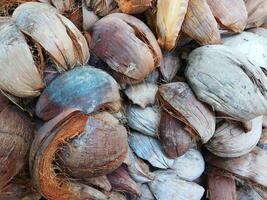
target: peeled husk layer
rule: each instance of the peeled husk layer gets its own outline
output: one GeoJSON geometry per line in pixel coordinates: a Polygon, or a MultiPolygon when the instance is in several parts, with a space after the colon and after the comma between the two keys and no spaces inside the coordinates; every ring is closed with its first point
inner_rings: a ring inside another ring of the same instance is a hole
{"type": "Polygon", "coordinates": [[[11,18],[0,18],[0,74],[1,72],[0,81],[0,89],[4,91],[19,97],[29,97],[36,96],[40,94],[40,90],[44,87],[44,84],[36,66],[35,65],[34,60],[29,47],[24,36],[20,31],[11,18]],[[13,58],[16,57],[16,59],[13,58]]]}
{"type": "Polygon", "coordinates": [[[219,31],[218,26],[216,21],[206,0],[190,0],[188,6],[187,12],[182,26],[182,31],[202,45],[214,44],[218,44],[221,43],[221,40],[219,31]]]}
{"type": "Polygon", "coordinates": [[[184,82],[174,82],[172,83],[166,84],[159,86],[159,91],[160,99],[164,109],[168,112],[173,116],[178,119],[185,124],[186,128],[184,129],[189,132],[193,135],[198,135],[203,143],[205,143],[213,136],[215,129],[215,116],[211,109],[206,105],[199,101],[198,101],[193,92],[188,85],[184,82]]]}
{"type": "Polygon", "coordinates": [[[151,6],[151,1],[153,0],[130,0],[132,1],[124,0],[115,0],[118,4],[118,6],[122,12],[130,14],[136,14],[144,12],[146,10],[151,6]]]}
{"type": "Polygon", "coordinates": [[[248,14],[248,19],[246,28],[259,27],[265,22],[267,15],[266,11],[267,7],[267,2],[264,0],[244,0],[248,14]]]}
{"type": "Polygon", "coordinates": [[[73,67],[77,64],[86,64],[89,59],[89,51],[87,43],[84,37],[78,29],[72,23],[72,22],[60,14],[59,15],[59,11],[50,5],[44,3],[31,2],[20,5],[15,11],[12,16],[15,20],[16,24],[23,33],[27,35],[42,46],[49,54],[58,65],[60,70],[66,70],[73,67]]]}

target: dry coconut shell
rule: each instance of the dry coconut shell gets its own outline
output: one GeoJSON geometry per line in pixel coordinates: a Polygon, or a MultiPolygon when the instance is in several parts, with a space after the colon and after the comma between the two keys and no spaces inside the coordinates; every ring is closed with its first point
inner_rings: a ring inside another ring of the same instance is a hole
{"type": "Polygon", "coordinates": [[[0,75],[0,89],[15,96],[22,97],[31,97],[39,95],[41,90],[44,86],[41,75],[39,73],[34,61],[32,54],[24,36],[19,30],[11,18],[0,18],[0,75]]]}
{"type": "Polygon", "coordinates": [[[128,141],[131,148],[137,155],[139,157],[143,159],[148,161],[151,165],[158,168],[165,169],[169,168],[173,166],[174,160],[170,159],[165,155],[161,149],[160,143],[157,139],[147,136],[144,135],[137,132],[132,132],[129,136],[129,141],[128,141]]]}
{"type": "Polygon", "coordinates": [[[30,155],[30,170],[32,174],[34,184],[42,195],[49,199],[55,199],[59,200],[74,199],[80,200],[85,199],[96,199],[100,198],[107,199],[106,195],[95,189],[78,181],[72,181],[69,177],[70,175],[79,179],[86,177],[100,176],[109,173],[119,167],[122,163],[126,156],[128,147],[127,140],[127,134],[126,130],[123,126],[119,125],[117,120],[107,113],[102,113],[90,116],[86,115],[74,110],[67,110],[43,125],[37,133],[32,145],[30,155]]]}
{"type": "Polygon", "coordinates": [[[264,36],[260,36],[260,33],[241,32],[243,33],[236,35],[227,37],[223,39],[223,44],[228,47],[232,50],[236,52],[236,54],[240,54],[245,55],[249,62],[253,63],[253,65],[255,65],[260,68],[264,68],[267,73],[267,56],[266,58],[267,52],[267,40],[264,36]]]}
{"type": "Polygon", "coordinates": [[[129,106],[127,109],[127,116],[128,126],[135,130],[140,132],[146,135],[154,137],[157,137],[158,133],[158,129],[160,121],[160,112],[159,108],[155,106],[153,107],[148,107],[144,109],[141,108],[137,106],[129,106]]]}
{"type": "Polygon", "coordinates": [[[182,31],[202,45],[213,44],[217,44],[221,43],[221,40],[219,31],[217,23],[206,0],[189,0],[188,8],[185,17],[182,27],[182,31]]]}
{"type": "Polygon", "coordinates": [[[267,15],[266,11],[267,7],[267,1],[265,0],[244,0],[248,14],[248,19],[246,28],[259,27],[263,24],[266,19],[267,15]]]}
{"type": "Polygon", "coordinates": [[[215,116],[208,106],[197,100],[193,92],[188,85],[184,82],[176,82],[172,83],[164,84],[159,87],[160,100],[163,108],[173,116],[178,119],[185,124],[185,130],[189,132],[194,135],[198,135],[203,143],[205,143],[213,136],[215,129],[215,116]]]}
{"type": "Polygon", "coordinates": [[[266,170],[267,164],[267,151],[261,149],[257,147],[255,147],[252,151],[245,155],[235,158],[220,158],[212,155],[208,155],[206,158],[207,163],[212,166],[225,171],[227,174],[227,172],[238,178],[240,178],[247,181],[251,184],[255,184],[266,188],[267,184],[267,174],[266,170]]]}
{"type": "Polygon", "coordinates": [[[247,132],[246,132],[237,124],[232,123],[227,121],[222,124],[218,126],[212,138],[205,146],[210,152],[220,157],[238,157],[246,154],[252,150],[257,144],[260,139],[262,132],[262,118],[261,116],[252,120],[252,127],[251,131],[247,132]]]}
{"type": "Polygon", "coordinates": [[[148,11],[147,14],[148,19],[148,23],[152,29],[153,30],[155,31],[157,36],[158,42],[163,49],[167,51],[171,50],[175,47],[177,39],[178,39],[181,28],[187,9],[189,0],[182,0],[178,1],[174,0],[157,0],[153,8],[148,11]]]}
{"type": "Polygon", "coordinates": [[[193,182],[183,181],[185,180],[180,179],[172,172],[168,170],[159,170],[154,172],[156,176],[154,180],[148,184],[151,191],[156,198],[158,200],[164,200],[168,199],[177,200],[185,199],[196,200],[200,200],[203,195],[205,190],[199,185],[193,182]]]}
{"type": "Polygon", "coordinates": [[[151,5],[152,0],[130,0],[132,1],[126,0],[115,0],[117,3],[120,10],[124,13],[132,14],[136,14],[141,13],[148,9],[151,5]]]}
{"type": "Polygon", "coordinates": [[[160,71],[162,75],[164,80],[168,82],[171,82],[172,78],[173,79],[180,68],[181,66],[179,56],[177,51],[172,51],[170,52],[165,52],[163,55],[163,57],[162,61],[160,65],[160,71]]]}
{"type": "Polygon", "coordinates": [[[167,156],[173,159],[186,153],[191,147],[196,146],[196,143],[194,139],[191,135],[191,134],[186,131],[184,125],[177,119],[172,116],[167,112],[164,110],[162,110],[161,115],[159,130],[159,135],[161,144],[163,149],[167,156]]]}
{"type": "Polygon", "coordinates": [[[237,200],[237,196],[235,180],[234,177],[229,177],[223,176],[223,173],[217,170],[212,170],[208,172],[208,193],[207,195],[209,200],[237,200]]]}
{"type": "Polygon", "coordinates": [[[241,32],[245,29],[247,22],[248,16],[246,8],[246,6],[243,0],[207,0],[209,6],[214,16],[219,23],[224,27],[234,32],[241,32]]]}
{"type": "Polygon", "coordinates": [[[130,15],[119,13],[111,14],[97,21],[94,25],[91,32],[92,37],[91,46],[93,52],[108,64],[110,68],[119,74],[118,76],[122,79],[121,82],[128,83],[137,83],[142,81],[157,67],[158,67],[162,57],[161,51],[153,34],[145,24],[140,20],[130,15]]]}
{"type": "Polygon", "coordinates": [[[49,85],[43,92],[41,96],[40,96],[36,105],[36,112],[37,116],[45,120],[48,120],[54,117],[66,109],[70,108],[74,108],[79,109],[85,113],[90,113],[99,110],[108,109],[114,111],[118,111],[121,106],[119,90],[119,86],[116,82],[110,75],[103,71],[89,66],[85,66],[83,67],[78,67],[59,76],[54,80],[49,85]]]}
{"type": "Polygon", "coordinates": [[[198,98],[198,99],[211,105],[216,110],[224,113],[239,121],[248,121],[267,112],[267,77],[259,67],[248,61],[246,57],[231,50],[227,47],[222,45],[212,45],[195,49],[189,56],[188,61],[188,65],[185,72],[185,75],[188,81],[198,98]]]}
{"type": "Polygon", "coordinates": [[[45,3],[29,2],[21,5],[16,9],[12,15],[16,22],[16,24],[22,32],[41,45],[49,54],[58,65],[60,70],[66,70],[73,67],[77,64],[86,64],[89,59],[89,51],[88,46],[86,40],[82,34],[71,21],[66,18],[59,13],[59,11],[50,5],[45,3]]]}
{"type": "Polygon", "coordinates": [[[6,106],[0,113],[0,193],[3,189],[15,175],[19,173],[19,172],[27,162],[27,154],[29,150],[31,142],[33,135],[33,127],[30,120],[27,115],[26,115],[20,110],[14,106],[6,106]]]}

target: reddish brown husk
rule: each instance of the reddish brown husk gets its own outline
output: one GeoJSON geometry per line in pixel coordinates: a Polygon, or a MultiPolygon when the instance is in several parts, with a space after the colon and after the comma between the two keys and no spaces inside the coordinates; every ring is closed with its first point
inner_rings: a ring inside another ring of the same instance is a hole
{"type": "Polygon", "coordinates": [[[176,157],[181,156],[185,153],[192,147],[196,145],[194,140],[190,134],[190,133],[186,132],[185,129],[184,125],[177,119],[173,117],[167,112],[163,110],[161,113],[161,118],[159,132],[160,139],[163,149],[167,155],[171,158],[175,159],[176,157]]]}
{"type": "Polygon", "coordinates": [[[21,178],[14,178],[0,193],[0,199],[3,200],[39,200],[41,199],[41,195],[36,191],[34,189],[31,182],[31,179],[30,179],[23,177],[19,177],[21,178]]]}
{"type": "Polygon", "coordinates": [[[126,169],[126,166],[123,165],[121,166],[111,173],[107,175],[108,178],[110,183],[111,183],[113,189],[123,192],[125,192],[133,195],[140,196],[140,189],[138,185],[136,183],[129,175],[126,169]]]}
{"type": "MultiPolygon", "coordinates": [[[[72,145],[72,141],[76,139],[83,138],[84,135],[92,133],[94,137],[94,130],[100,129],[99,134],[103,136],[101,141],[96,140],[93,138],[91,139],[96,146],[90,146],[89,150],[94,150],[94,152],[86,152],[82,151],[81,153],[85,153],[77,159],[81,162],[76,164],[80,167],[82,162],[86,162],[89,155],[89,159],[95,156],[94,162],[96,167],[84,170],[84,174],[95,175],[102,175],[116,169],[123,161],[127,152],[127,137],[126,130],[122,130],[116,135],[124,135],[121,137],[117,137],[117,143],[113,144],[120,150],[115,150],[118,156],[115,160],[110,160],[102,161],[103,157],[107,159],[114,157],[114,151],[110,151],[108,156],[106,151],[101,155],[102,150],[111,150],[113,146],[107,147],[113,143],[109,143],[110,137],[104,137],[105,133],[109,133],[111,130],[115,131],[116,127],[111,124],[109,130],[102,130],[103,133],[100,132],[102,128],[109,125],[103,120],[99,127],[89,127],[88,122],[91,126],[96,121],[101,120],[81,113],[73,110],[69,110],[62,113],[51,121],[47,122],[44,126],[40,128],[34,141],[31,149],[30,160],[30,169],[32,173],[34,183],[42,194],[49,199],[57,199],[59,200],[74,199],[78,200],[87,198],[90,199],[95,194],[96,190],[92,190],[90,187],[78,182],[71,182],[66,173],[62,173],[62,168],[58,165],[56,165],[57,161],[55,159],[58,151],[66,149],[62,145],[72,145]],[[106,144],[105,148],[96,147],[100,144],[106,144]],[[101,162],[100,166],[98,161],[99,158],[101,162]],[[95,155],[90,155],[90,153],[95,153],[95,155]]],[[[74,174],[76,169],[72,170],[74,174]]]]}
{"type": "Polygon", "coordinates": [[[235,179],[232,177],[227,177],[223,175],[224,174],[217,170],[210,170],[208,173],[208,199],[211,200],[235,200],[237,199],[236,190],[235,179]]]}
{"type": "Polygon", "coordinates": [[[21,111],[17,108],[13,106],[8,106],[0,112],[0,118],[0,192],[6,184],[19,172],[27,161],[26,156],[28,152],[32,138],[32,134],[33,128],[31,122],[27,116],[21,111]]]}
{"type": "Polygon", "coordinates": [[[113,70],[122,75],[125,76],[124,82],[129,83],[135,83],[140,82],[154,70],[160,63],[162,56],[161,51],[154,36],[147,26],[143,22],[132,16],[120,13],[111,14],[96,22],[92,29],[91,36],[92,34],[91,48],[94,53],[108,64],[113,70]]]}

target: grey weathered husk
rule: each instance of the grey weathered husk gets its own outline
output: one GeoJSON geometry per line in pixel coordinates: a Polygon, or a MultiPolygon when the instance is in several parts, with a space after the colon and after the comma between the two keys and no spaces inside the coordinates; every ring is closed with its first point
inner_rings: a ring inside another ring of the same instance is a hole
{"type": "Polygon", "coordinates": [[[159,130],[159,136],[162,147],[167,156],[173,159],[184,154],[185,153],[189,150],[189,148],[196,146],[196,142],[192,135],[188,132],[185,129],[183,124],[177,119],[172,116],[167,112],[164,110],[161,111],[161,116],[159,130]]]}
{"type": "Polygon", "coordinates": [[[20,97],[31,97],[40,95],[40,91],[44,86],[44,84],[36,66],[35,65],[34,60],[29,47],[23,34],[19,30],[11,18],[0,18],[0,75],[0,89],[13,95],[20,97]],[[13,58],[16,57],[16,59],[13,58]]]}
{"type": "Polygon", "coordinates": [[[157,91],[158,91],[158,87],[156,84],[144,82],[139,84],[133,85],[129,85],[124,92],[127,96],[133,103],[138,105],[144,108],[148,105],[150,105],[154,104],[157,91]]]}
{"type": "Polygon", "coordinates": [[[163,53],[163,57],[162,61],[160,65],[160,71],[162,75],[164,80],[168,82],[171,82],[172,78],[173,79],[180,68],[181,66],[179,56],[177,51],[170,51],[172,52],[167,52],[163,53]]]}
{"type": "Polygon", "coordinates": [[[212,12],[214,16],[219,22],[222,26],[226,27],[226,28],[235,32],[240,32],[244,30],[246,26],[248,16],[245,4],[243,0],[230,0],[232,1],[226,0],[207,0],[207,1],[212,12]]]}
{"type": "Polygon", "coordinates": [[[160,170],[154,172],[156,176],[154,180],[148,184],[151,191],[156,198],[158,200],[164,200],[168,199],[177,200],[185,199],[196,200],[200,200],[203,195],[205,190],[199,185],[193,182],[188,182],[178,178],[176,174],[168,170],[160,170]]]}
{"type": "Polygon", "coordinates": [[[84,31],[89,31],[93,26],[99,19],[99,18],[93,11],[86,9],[88,8],[84,5],[82,5],[82,10],[83,20],[83,24],[82,26],[84,31]]]}
{"type": "Polygon", "coordinates": [[[151,107],[146,107],[148,108],[143,109],[137,106],[129,106],[127,109],[127,116],[128,126],[135,130],[140,132],[144,134],[149,136],[156,137],[158,133],[158,129],[160,121],[160,112],[159,108],[155,106],[151,107]]]}
{"type": "Polygon", "coordinates": [[[240,34],[231,36],[223,39],[223,45],[227,46],[228,47],[237,54],[243,54],[247,59],[247,60],[255,65],[260,68],[265,68],[263,69],[267,70],[267,55],[266,57],[267,51],[267,38],[261,36],[257,34],[248,32],[243,32],[240,34]]]}
{"type": "Polygon", "coordinates": [[[197,96],[199,100],[206,102],[216,110],[224,113],[239,121],[248,121],[267,112],[267,78],[263,72],[259,67],[248,61],[246,57],[240,54],[236,54],[227,47],[222,45],[214,45],[197,48],[189,55],[188,64],[185,73],[187,80],[197,96]]]}
{"type": "Polygon", "coordinates": [[[212,155],[208,155],[206,158],[207,163],[210,165],[225,171],[232,174],[232,175],[242,179],[249,182],[249,183],[254,184],[261,186],[265,188],[267,187],[267,170],[266,172],[267,164],[267,151],[263,150],[258,147],[255,147],[252,151],[245,155],[235,158],[220,158],[212,155]]]}
{"type": "Polygon", "coordinates": [[[137,199],[140,200],[156,200],[149,188],[147,184],[142,184],[141,186],[140,184],[141,196],[137,199]]]}
{"type": "Polygon", "coordinates": [[[267,16],[266,10],[267,8],[267,4],[266,0],[244,0],[248,14],[248,19],[246,28],[259,27],[263,24],[267,16]]]}
{"type": "Polygon", "coordinates": [[[164,84],[159,87],[159,91],[160,99],[164,109],[178,119],[184,123],[186,127],[185,129],[194,135],[198,135],[203,143],[205,143],[211,138],[214,133],[215,129],[215,116],[211,109],[206,105],[199,101],[195,96],[193,92],[188,85],[184,82],[173,82],[175,83],[164,84]]]}
{"type": "Polygon", "coordinates": [[[57,9],[48,4],[42,3],[33,2],[29,2],[21,5],[16,9],[12,15],[16,23],[20,30],[42,46],[49,54],[58,65],[60,70],[66,70],[73,67],[78,64],[86,64],[89,59],[89,51],[87,43],[84,37],[80,31],[68,19],[61,15],[57,9]]]}
{"type": "Polygon", "coordinates": [[[262,116],[261,116],[252,120],[252,127],[251,131],[247,132],[245,132],[239,124],[232,123],[227,121],[222,124],[218,126],[213,137],[212,138],[205,146],[210,152],[220,157],[238,157],[246,154],[252,150],[257,144],[261,136],[262,132],[262,116]]]}
{"type": "Polygon", "coordinates": [[[165,169],[169,168],[173,166],[174,160],[170,159],[165,155],[161,149],[160,143],[157,139],[135,132],[131,132],[128,139],[129,140],[129,144],[131,148],[137,155],[139,157],[143,159],[148,161],[151,165],[158,168],[165,169]]]}
{"type": "Polygon", "coordinates": [[[194,149],[189,149],[184,155],[179,157],[175,159],[172,167],[171,167],[180,178],[189,181],[193,181],[200,177],[204,171],[205,167],[205,164],[204,159],[202,155],[199,151],[194,149]]]}
{"type": "Polygon", "coordinates": [[[130,176],[138,183],[146,183],[151,181],[154,177],[153,172],[152,174],[149,170],[149,167],[144,161],[140,159],[132,152],[131,148],[128,148],[127,158],[126,159],[127,161],[126,165],[127,165],[130,176]]]}
{"type": "Polygon", "coordinates": [[[127,200],[127,198],[122,194],[118,192],[112,191],[110,195],[109,193],[109,199],[107,200],[127,200]]]}
{"type": "Polygon", "coordinates": [[[261,137],[257,145],[259,147],[262,149],[266,150],[267,152],[267,129],[265,128],[263,128],[262,131],[261,137]]]}

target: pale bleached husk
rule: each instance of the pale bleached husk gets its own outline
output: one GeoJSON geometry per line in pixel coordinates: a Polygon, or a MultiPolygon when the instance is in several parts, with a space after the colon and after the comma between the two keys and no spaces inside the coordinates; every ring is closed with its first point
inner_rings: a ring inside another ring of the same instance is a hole
{"type": "Polygon", "coordinates": [[[266,13],[267,7],[267,1],[265,0],[244,0],[248,14],[248,19],[246,28],[258,27],[262,25],[264,22],[267,16],[267,11],[266,13]]]}
{"type": "Polygon", "coordinates": [[[129,106],[127,109],[127,119],[129,127],[144,134],[149,136],[156,137],[158,132],[158,129],[160,121],[160,112],[159,108],[155,106],[151,107],[148,107],[144,109],[139,107],[140,106],[136,106],[132,105],[134,106],[129,106]]]}
{"type": "Polygon", "coordinates": [[[237,54],[243,54],[248,60],[248,61],[252,63],[258,67],[267,69],[267,38],[263,37],[258,34],[247,32],[243,32],[240,34],[224,38],[223,40],[223,44],[228,47],[232,50],[237,54]]]}
{"type": "Polygon", "coordinates": [[[190,85],[199,99],[211,105],[216,110],[224,113],[239,121],[248,121],[267,112],[267,78],[261,68],[248,61],[246,57],[231,50],[227,47],[223,45],[212,45],[198,48],[189,55],[188,64],[185,73],[185,75],[190,85]]]}
{"type": "Polygon", "coordinates": [[[151,181],[152,179],[153,181],[154,176],[149,170],[149,168],[147,164],[145,163],[140,159],[136,157],[130,148],[128,148],[127,158],[126,156],[128,171],[131,177],[138,183],[146,183],[151,181]]]}
{"type": "Polygon", "coordinates": [[[252,151],[245,155],[235,158],[222,158],[211,155],[208,155],[206,158],[207,163],[210,165],[223,170],[241,179],[250,182],[248,183],[253,183],[266,188],[267,186],[267,170],[266,172],[267,164],[267,151],[265,150],[260,149],[259,147],[255,147],[252,151]]]}
{"type": "Polygon", "coordinates": [[[171,82],[172,78],[173,79],[180,68],[181,66],[179,56],[177,51],[173,51],[171,52],[167,52],[163,54],[163,58],[161,63],[160,66],[160,71],[162,75],[164,80],[168,82],[171,82]]]}
{"type": "Polygon", "coordinates": [[[248,16],[245,4],[243,0],[207,0],[208,3],[215,18],[226,28],[235,32],[240,32],[244,30],[246,26],[248,16]]]}
{"type": "Polygon", "coordinates": [[[0,75],[0,89],[13,95],[20,97],[31,97],[39,95],[41,90],[44,86],[41,75],[40,75],[36,66],[35,65],[32,54],[23,35],[16,26],[14,22],[9,18],[0,18],[0,75]]]}
{"type": "Polygon", "coordinates": [[[172,167],[171,167],[180,178],[189,181],[193,181],[200,177],[202,173],[203,173],[205,168],[205,164],[204,159],[202,155],[199,151],[194,149],[189,149],[184,155],[179,157],[174,160],[174,163],[172,167]]]}
{"type": "Polygon", "coordinates": [[[137,199],[140,200],[156,200],[149,188],[147,184],[143,184],[139,186],[141,191],[141,196],[137,199]]]}
{"type": "Polygon", "coordinates": [[[225,122],[220,126],[217,128],[213,137],[205,146],[209,151],[216,155],[220,157],[236,157],[244,155],[251,151],[257,144],[261,136],[262,130],[262,116],[260,116],[252,120],[252,127],[251,131],[247,132],[245,132],[243,128],[240,125],[229,122],[225,122]]]}
{"type": "Polygon", "coordinates": [[[129,136],[129,144],[133,151],[141,158],[148,161],[151,165],[158,168],[165,169],[169,168],[173,166],[174,160],[170,159],[165,155],[161,149],[160,142],[156,139],[136,132],[132,132],[129,136]]]}
{"type": "Polygon", "coordinates": [[[182,31],[202,45],[212,44],[216,44],[221,43],[221,40],[218,26],[209,6],[208,5],[206,0],[190,0],[188,6],[187,12],[182,26],[182,31]]]}
{"type": "Polygon", "coordinates": [[[133,85],[129,85],[129,87],[124,91],[127,96],[133,103],[138,105],[144,108],[148,105],[154,104],[157,91],[158,91],[158,86],[155,84],[144,82],[139,84],[133,85]]]}
{"type": "Polygon", "coordinates": [[[168,199],[175,200],[200,200],[204,193],[204,188],[197,184],[193,182],[184,181],[184,180],[178,178],[176,174],[171,171],[167,170],[160,170],[155,172],[156,177],[152,182],[148,183],[150,189],[157,200],[164,200],[168,199]]]}
{"type": "Polygon", "coordinates": [[[159,43],[162,48],[169,51],[170,50],[174,48],[180,32],[183,21],[186,13],[189,0],[182,0],[178,1],[174,0],[158,0],[157,3],[155,10],[151,10],[149,14],[150,16],[149,15],[150,20],[149,21],[151,26],[156,29],[157,34],[159,43]]]}
{"type": "Polygon", "coordinates": [[[50,5],[45,3],[29,2],[21,5],[15,10],[12,16],[15,20],[17,25],[21,31],[40,44],[49,54],[58,65],[61,70],[65,70],[73,67],[77,64],[86,64],[89,59],[89,51],[87,43],[84,37],[81,33],[68,19],[63,16],[59,14],[59,11],[50,5]]]}

